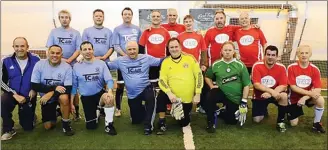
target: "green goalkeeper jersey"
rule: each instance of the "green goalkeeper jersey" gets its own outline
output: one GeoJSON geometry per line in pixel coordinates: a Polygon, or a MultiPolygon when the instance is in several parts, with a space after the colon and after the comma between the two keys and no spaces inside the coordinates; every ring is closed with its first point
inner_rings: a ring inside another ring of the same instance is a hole
{"type": "Polygon", "coordinates": [[[242,98],[243,90],[244,87],[247,86],[251,84],[250,77],[248,71],[246,67],[241,61],[234,59],[230,62],[226,62],[222,59],[213,63],[211,67],[206,71],[206,77],[210,78],[213,80],[215,77],[216,81],[216,82],[219,87],[224,93],[228,99],[234,103],[239,104],[242,98]]]}

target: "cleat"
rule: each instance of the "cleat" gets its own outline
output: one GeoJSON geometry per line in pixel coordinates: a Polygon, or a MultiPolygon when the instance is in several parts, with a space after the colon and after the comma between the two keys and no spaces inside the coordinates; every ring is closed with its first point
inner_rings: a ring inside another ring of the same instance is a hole
{"type": "Polygon", "coordinates": [[[114,113],[115,117],[120,117],[121,115],[121,110],[117,109],[115,111],[115,115],[114,113]]]}
{"type": "Polygon", "coordinates": [[[159,132],[158,130],[157,135],[163,135],[167,129],[165,124],[163,123],[164,124],[160,124],[159,127],[159,132]]]}
{"type": "Polygon", "coordinates": [[[200,106],[196,108],[196,112],[203,114],[205,114],[206,113],[204,109],[200,106]]]}
{"type": "Polygon", "coordinates": [[[322,123],[318,122],[314,123],[313,124],[312,131],[318,133],[325,133],[326,132],[322,126],[322,123]]]}
{"type": "Polygon", "coordinates": [[[276,129],[280,132],[285,132],[286,130],[286,124],[282,122],[280,123],[278,123],[276,127],[276,129]]]}
{"type": "Polygon", "coordinates": [[[115,127],[114,128],[113,123],[109,123],[105,128],[105,132],[109,135],[113,135],[111,136],[116,135],[117,135],[117,133],[115,127]]]}
{"type": "Polygon", "coordinates": [[[71,126],[70,125],[70,121],[68,122],[63,122],[63,126],[62,130],[63,128],[63,133],[67,136],[71,136],[75,134],[71,126]]]}
{"type": "Polygon", "coordinates": [[[12,138],[16,133],[16,131],[14,130],[10,130],[12,131],[9,131],[5,133],[1,136],[1,141],[4,141],[12,139],[12,138]]]}
{"type": "Polygon", "coordinates": [[[145,128],[144,131],[144,135],[151,135],[152,134],[152,130],[149,128],[145,128]]]}

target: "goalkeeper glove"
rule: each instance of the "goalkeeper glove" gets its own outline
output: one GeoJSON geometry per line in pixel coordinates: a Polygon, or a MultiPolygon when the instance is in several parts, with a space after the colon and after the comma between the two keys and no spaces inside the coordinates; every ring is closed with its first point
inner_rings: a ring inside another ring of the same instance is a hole
{"type": "Polygon", "coordinates": [[[177,120],[180,120],[184,118],[183,106],[181,102],[181,100],[179,97],[175,103],[172,103],[172,106],[170,114],[177,120]]]}
{"type": "Polygon", "coordinates": [[[246,99],[242,99],[242,100],[239,106],[239,110],[240,116],[239,114],[239,119],[238,119],[240,123],[240,127],[241,126],[245,123],[246,119],[247,109],[247,101],[246,99]]]}

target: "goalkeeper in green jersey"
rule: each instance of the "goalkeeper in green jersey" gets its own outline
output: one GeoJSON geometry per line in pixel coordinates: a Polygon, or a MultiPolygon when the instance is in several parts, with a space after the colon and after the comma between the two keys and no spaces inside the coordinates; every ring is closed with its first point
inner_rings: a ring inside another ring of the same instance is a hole
{"type": "Polygon", "coordinates": [[[200,96],[203,85],[203,78],[201,70],[197,61],[192,55],[188,54],[181,53],[181,46],[180,41],[176,38],[172,38],[168,41],[167,48],[169,56],[164,59],[161,65],[159,80],[160,91],[157,97],[157,111],[159,114],[159,125],[158,123],[159,131],[156,133],[159,135],[163,134],[166,130],[165,117],[166,105],[172,103],[171,114],[179,123],[182,128],[184,133],[190,131],[190,112],[191,112],[193,103],[198,104],[200,100],[200,96]]]}
{"type": "Polygon", "coordinates": [[[206,72],[205,81],[209,86],[211,90],[208,94],[208,97],[205,103],[205,109],[207,116],[207,120],[208,126],[206,130],[210,133],[216,132],[215,131],[216,114],[215,110],[217,109],[216,103],[222,103],[225,105],[225,109],[221,109],[220,116],[227,124],[237,124],[239,120],[242,126],[246,119],[247,107],[247,99],[249,91],[249,86],[251,83],[250,76],[246,67],[242,62],[236,59],[236,55],[235,48],[233,43],[229,41],[223,43],[221,51],[222,58],[213,63],[211,67],[210,66],[206,72]],[[218,86],[214,86],[212,80],[214,77],[218,86]]]}

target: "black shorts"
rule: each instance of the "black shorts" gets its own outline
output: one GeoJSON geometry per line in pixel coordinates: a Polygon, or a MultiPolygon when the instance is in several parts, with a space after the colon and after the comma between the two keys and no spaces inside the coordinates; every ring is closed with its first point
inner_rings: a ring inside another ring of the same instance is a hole
{"type": "Polygon", "coordinates": [[[149,76],[150,82],[158,82],[159,76],[160,67],[158,66],[152,66],[151,68],[150,66],[149,72],[149,76]]]}
{"type": "Polygon", "coordinates": [[[55,101],[51,103],[46,103],[45,105],[41,105],[42,121],[43,123],[47,122],[51,122],[56,123],[57,119],[56,113],[56,109],[58,104],[58,100],[55,101]]]}
{"type": "Polygon", "coordinates": [[[97,116],[96,112],[98,108],[101,96],[103,95],[104,91],[102,90],[96,94],[89,96],[81,96],[81,100],[83,105],[84,115],[85,113],[85,119],[86,123],[93,122],[97,122],[97,116]]]}
{"type": "MultiPolygon", "coordinates": [[[[292,104],[288,105],[288,109],[287,118],[288,120],[292,120],[298,118],[300,116],[304,115],[304,113],[302,107],[297,105],[297,102],[296,104],[292,104]]],[[[312,107],[315,105],[309,102],[313,101],[311,100],[307,100],[305,103],[306,106],[308,107],[312,107]]]]}
{"type": "Polygon", "coordinates": [[[128,104],[130,109],[130,113],[132,124],[138,124],[144,122],[145,128],[148,128],[153,127],[153,124],[155,117],[156,104],[155,99],[155,92],[152,86],[150,85],[148,85],[139,95],[132,99],[130,97],[128,100],[128,104]],[[143,105],[142,101],[145,101],[145,104],[143,105]]]}
{"type": "Polygon", "coordinates": [[[220,115],[224,121],[228,124],[235,124],[238,122],[235,118],[235,113],[238,109],[239,111],[239,104],[237,104],[229,100],[221,89],[218,88],[214,88],[210,90],[207,96],[206,102],[205,103],[206,109],[205,109],[207,116],[208,121],[214,121],[214,119],[213,115],[215,111],[217,108],[217,103],[222,103],[224,104],[226,108],[224,112],[220,113],[220,115]]]}
{"type": "Polygon", "coordinates": [[[275,98],[272,97],[264,100],[260,100],[252,99],[252,117],[260,116],[264,116],[267,111],[267,108],[268,104],[272,103],[276,105],[277,107],[278,105],[278,103],[275,98]]]}
{"type": "MultiPolygon", "coordinates": [[[[167,95],[161,90],[160,90],[156,99],[157,101],[157,113],[161,112],[165,112],[167,108],[166,105],[168,104],[172,104],[167,95]]],[[[191,103],[182,103],[182,104],[184,115],[185,118],[179,121],[180,126],[183,127],[187,126],[190,122],[190,117],[193,104],[191,103]]]]}
{"type": "Polygon", "coordinates": [[[119,70],[117,70],[117,83],[119,84],[123,84],[124,82],[121,71],[119,70]]]}

